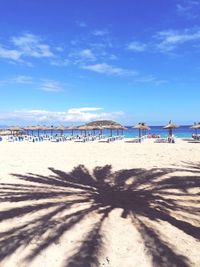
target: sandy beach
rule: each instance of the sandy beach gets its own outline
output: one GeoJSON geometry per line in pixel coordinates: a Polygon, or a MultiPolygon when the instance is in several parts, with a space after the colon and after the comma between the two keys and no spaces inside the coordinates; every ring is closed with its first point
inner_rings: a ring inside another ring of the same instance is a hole
{"type": "Polygon", "coordinates": [[[200,144],[179,140],[174,144],[156,144],[151,140],[147,140],[141,144],[128,143],[121,141],[106,143],[91,142],[87,143],[76,143],[72,141],[61,143],[44,142],[40,143],[17,142],[13,143],[1,142],[0,147],[0,239],[0,267],[34,267],[38,266],[47,267],[105,266],[118,267],[122,266],[131,267],[173,267],[200,266],[200,189],[200,144]]]}

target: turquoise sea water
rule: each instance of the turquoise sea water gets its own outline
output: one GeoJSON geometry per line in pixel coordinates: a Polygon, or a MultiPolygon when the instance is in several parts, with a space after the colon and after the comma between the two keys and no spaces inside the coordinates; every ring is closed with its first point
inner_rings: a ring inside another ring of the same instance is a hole
{"type": "MultiPolygon", "coordinates": [[[[173,130],[173,134],[178,138],[190,138],[195,131],[188,126],[182,126],[178,128],[173,130]]],[[[163,130],[163,126],[150,126],[151,130],[148,132],[152,135],[153,134],[159,135],[162,137],[167,137],[168,133],[168,131],[164,129],[163,130]]],[[[127,138],[135,137],[138,136],[138,130],[133,128],[129,126],[125,126],[127,127],[127,130],[124,131],[124,136],[127,138]]],[[[103,132],[104,134],[109,136],[110,134],[110,130],[104,130],[103,132]]],[[[66,135],[70,135],[71,133],[71,131],[65,131],[64,134],[66,135]]],[[[74,135],[80,134],[80,131],[74,131],[74,135]]],[[[60,134],[60,132],[54,131],[53,130],[53,134],[60,134]]],[[[113,130],[113,135],[117,135],[117,131],[113,130]]],[[[33,134],[35,135],[39,134],[35,130],[33,134]]],[[[49,130],[45,133],[50,134],[51,134],[49,130]]],[[[200,133],[200,130],[197,132],[200,133]]],[[[98,133],[98,131],[95,132],[98,133]]],[[[42,132],[41,132],[42,134],[44,133],[42,132]]],[[[121,134],[121,131],[120,132],[121,134]]],[[[83,133],[84,135],[84,132],[83,133]]]]}
{"type": "MultiPolygon", "coordinates": [[[[182,126],[178,128],[173,130],[173,134],[178,138],[190,138],[194,132],[194,130],[189,127],[191,126],[182,126]]],[[[152,135],[153,134],[160,135],[162,137],[167,137],[168,135],[168,130],[163,129],[163,126],[150,126],[151,130],[148,132],[152,135]]],[[[125,136],[128,137],[133,137],[138,136],[138,130],[130,127],[129,126],[127,131],[125,131],[125,136]]]]}

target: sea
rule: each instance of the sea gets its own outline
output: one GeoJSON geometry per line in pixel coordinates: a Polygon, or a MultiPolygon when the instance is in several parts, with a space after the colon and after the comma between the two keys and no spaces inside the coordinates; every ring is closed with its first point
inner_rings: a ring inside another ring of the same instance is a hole
{"type": "MultiPolygon", "coordinates": [[[[189,127],[192,127],[187,125],[186,126],[182,126],[178,128],[172,130],[175,137],[180,138],[191,138],[193,133],[195,133],[195,131],[189,127]]],[[[146,134],[155,135],[159,135],[164,138],[168,136],[168,130],[164,129],[163,130],[163,126],[150,126],[150,130],[146,132],[148,133],[146,134]]],[[[138,134],[138,129],[131,128],[133,127],[131,126],[126,126],[127,130],[126,129],[123,133],[126,138],[137,137],[139,133],[138,134]]],[[[110,130],[106,130],[105,134],[109,135],[110,134],[110,130]]],[[[115,131],[113,131],[113,135],[118,133],[115,131]]],[[[120,132],[121,134],[121,131],[120,132]]]]}
{"type": "MultiPolygon", "coordinates": [[[[195,130],[190,128],[192,126],[188,125],[184,125],[186,126],[180,126],[179,128],[173,129],[173,133],[175,137],[180,138],[191,138],[193,133],[195,133],[195,130]]],[[[151,129],[148,132],[147,130],[147,134],[154,135],[159,135],[162,137],[167,137],[168,135],[168,130],[164,129],[163,130],[163,126],[150,126],[151,129]]],[[[131,128],[133,127],[131,126],[127,126],[125,127],[128,129],[123,131],[123,135],[127,138],[136,137],[138,136],[138,129],[131,128]]],[[[110,136],[111,133],[110,130],[104,130],[103,133],[104,135],[109,136],[110,136]]],[[[66,131],[65,130],[64,135],[71,135],[71,131],[66,131]]],[[[60,131],[53,131],[53,134],[54,136],[55,134],[60,135],[60,131]]],[[[73,131],[73,134],[76,135],[80,134],[80,131],[73,131]]],[[[117,135],[117,131],[113,129],[112,134],[113,135],[117,135]]],[[[51,135],[52,133],[49,131],[45,131],[45,134],[47,134],[51,135]]],[[[38,135],[38,131],[33,131],[34,136],[35,135],[38,135]]],[[[0,128],[7,128],[4,126],[0,126],[0,128]]],[[[43,134],[43,131],[40,131],[40,134],[43,134]]],[[[83,132],[82,130],[82,134],[85,134],[84,130],[83,132]]],[[[96,131],[96,134],[98,134],[98,131],[96,131]]],[[[119,132],[121,135],[121,130],[119,132]]],[[[197,133],[200,133],[200,129],[199,132],[197,133]]]]}

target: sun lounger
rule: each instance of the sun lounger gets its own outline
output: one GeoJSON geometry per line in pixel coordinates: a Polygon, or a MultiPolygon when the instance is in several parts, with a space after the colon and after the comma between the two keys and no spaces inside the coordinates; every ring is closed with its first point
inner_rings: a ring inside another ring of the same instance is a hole
{"type": "Polygon", "coordinates": [[[59,139],[57,138],[51,138],[50,141],[53,142],[59,142],[59,139]]]}
{"type": "Polygon", "coordinates": [[[110,139],[108,138],[103,138],[98,141],[99,142],[102,143],[100,142],[105,142],[109,143],[110,141],[110,139]]]}
{"type": "Polygon", "coordinates": [[[16,140],[11,136],[9,136],[7,140],[9,142],[14,142],[16,140]]]}
{"type": "Polygon", "coordinates": [[[168,139],[166,138],[158,138],[153,142],[158,143],[168,143],[168,139]]]}

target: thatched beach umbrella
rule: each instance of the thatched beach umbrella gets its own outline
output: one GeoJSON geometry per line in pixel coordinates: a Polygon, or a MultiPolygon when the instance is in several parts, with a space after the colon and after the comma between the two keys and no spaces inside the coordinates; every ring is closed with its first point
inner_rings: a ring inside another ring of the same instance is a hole
{"type": "Polygon", "coordinates": [[[55,129],[53,128],[52,127],[43,125],[44,126],[40,126],[40,130],[43,131],[44,135],[46,132],[47,131],[51,131],[51,132],[55,129]]]}
{"type": "Polygon", "coordinates": [[[67,131],[67,127],[66,127],[62,125],[59,126],[54,129],[61,132],[61,135],[63,135],[63,133],[66,129],[67,131]]]}
{"type": "Polygon", "coordinates": [[[122,135],[123,135],[123,131],[126,130],[127,130],[127,128],[121,125],[116,125],[115,128],[117,131],[117,135],[119,135],[119,131],[121,130],[122,131],[122,135]]]}
{"type": "Polygon", "coordinates": [[[36,126],[32,126],[26,127],[26,130],[31,130],[32,131],[32,135],[33,135],[33,131],[37,131],[37,135],[39,136],[39,131],[42,130],[43,130],[43,126],[38,125],[36,126]]]}
{"type": "Polygon", "coordinates": [[[149,128],[144,122],[141,122],[132,127],[139,130],[139,142],[141,142],[141,131],[146,130],[144,131],[149,130],[150,130],[150,126],[149,128]]]}
{"type": "Polygon", "coordinates": [[[82,132],[83,130],[85,133],[85,137],[86,135],[86,131],[89,129],[87,125],[82,125],[80,126],[79,126],[76,128],[82,132]]]}
{"type": "Polygon", "coordinates": [[[167,125],[162,128],[164,129],[168,129],[169,131],[169,137],[173,136],[172,135],[172,129],[174,129],[180,127],[172,123],[171,119],[167,125]]]}
{"type": "Polygon", "coordinates": [[[123,126],[120,130],[122,131],[122,136],[124,132],[124,130],[128,130],[128,128],[124,127],[123,126]]]}
{"type": "Polygon", "coordinates": [[[6,129],[7,130],[11,132],[11,135],[14,135],[14,133],[18,133],[24,131],[24,128],[17,126],[12,126],[6,129]]]}
{"type": "Polygon", "coordinates": [[[119,132],[119,130],[125,128],[123,126],[119,124],[117,124],[113,125],[104,126],[104,128],[109,129],[110,129],[111,134],[111,138],[112,136],[113,130],[117,130],[117,135],[119,132]]]}
{"type": "Polygon", "coordinates": [[[89,126],[87,127],[91,127],[94,133],[95,136],[95,132],[96,130],[101,132],[102,135],[102,131],[104,128],[100,126],[89,126]]]}
{"type": "Polygon", "coordinates": [[[43,127],[39,125],[38,125],[36,126],[35,127],[36,131],[37,129],[38,136],[39,138],[39,134],[40,130],[43,130],[43,127]]]}
{"type": "Polygon", "coordinates": [[[99,121],[94,121],[86,124],[87,126],[102,127],[102,129],[110,129],[111,133],[111,137],[112,135],[112,131],[115,129],[119,129],[124,126],[122,126],[122,125],[114,121],[110,120],[97,120],[99,121]]]}
{"type": "Polygon", "coordinates": [[[36,129],[34,127],[36,126],[27,126],[23,129],[28,132],[27,133],[28,135],[30,130],[31,131],[33,136],[33,131],[36,129]]]}
{"type": "Polygon", "coordinates": [[[84,130],[85,132],[85,130],[88,131],[93,131],[94,134],[95,129],[99,127],[96,126],[84,125],[82,126],[78,127],[82,129],[80,130],[84,130]]]}
{"type": "Polygon", "coordinates": [[[54,130],[58,130],[52,125],[50,126],[41,126],[42,128],[42,130],[46,131],[50,131],[51,137],[52,135],[54,130]]]}
{"type": "Polygon", "coordinates": [[[200,122],[198,123],[194,123],[194,125],[189,128],[195,129],[195,133],[197,136],[197,130],[200,129],[200,122]]]}
{"type": "Polygon", "coordinates": [[[71,132],[72,137],[73,136],[73,132],[76,130],[78,130],[78,126],[70,126],[69,128],[68,126],[66,130],[70,130],[71,132]]]}

